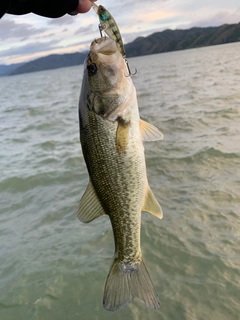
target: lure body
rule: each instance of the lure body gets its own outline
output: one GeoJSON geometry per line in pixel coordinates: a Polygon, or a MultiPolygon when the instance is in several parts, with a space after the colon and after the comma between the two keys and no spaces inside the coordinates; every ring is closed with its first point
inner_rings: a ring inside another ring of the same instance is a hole
{"type": "Polygon", "coordinates": [[[92,3],[92,7],[93,9],[97,14],[99,18],[100,24],[100,34],[102,30],[112,39],[118,44],[121,53],[124,59],[125,57],[126,59],[126,54],[122,39],[119,28],[118,27],[116,22],[110,13],[106,8],[101,5],[98,6],[94,3],[92,3]]]}

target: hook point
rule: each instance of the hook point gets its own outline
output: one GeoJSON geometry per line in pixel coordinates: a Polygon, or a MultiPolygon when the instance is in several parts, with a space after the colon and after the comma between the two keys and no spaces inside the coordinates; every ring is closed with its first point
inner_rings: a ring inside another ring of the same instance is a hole
{"type": "Polygon", "coordinates": [[[128,69],[129,75],[128,73],[127,77],[134,75],[136,75],[137,71],[136,67],[135,70],[135,71],[136,72],[132,73],[129,66],[128,61],[126,58],[125,61],[128,69]]]}

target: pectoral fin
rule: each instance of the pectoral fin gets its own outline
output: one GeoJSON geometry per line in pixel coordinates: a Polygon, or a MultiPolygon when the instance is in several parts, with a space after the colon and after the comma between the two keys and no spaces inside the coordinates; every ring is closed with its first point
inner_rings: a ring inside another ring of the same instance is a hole
{"type": "Polygon", "coordinates": [[[145,203],[142,209],[142,211],[146,211],[152,214],[158,218],[162,220],[163,214],[162,210],[159,204],[149,186],[148,186],[145,198],[145,203]]]}
{"type": "Polygon", "coordinates": [[[153,125],[140,119],[139,125],[140,127],[141,137],[143,141],[155,141],[163,139],[163,134],[153,125]]]}
{"type": "Polygon", "coordinates": [[[129,128],[130,122],[124,123],[119,120],[118,122],[118,126],[116,134],[116,149],[119,154],[124,153],[126,150],[128,144],[129,134],[129,128]]]}
{"type": "Polygon", "coordinates": [[[77,214],[78,219],[82,222],[87,223],[88,223],[97,218],[105,214],[104,210],[99,200],[91,182],[90,180],[86,190],[81,199],[80,202],[77,214]]]}

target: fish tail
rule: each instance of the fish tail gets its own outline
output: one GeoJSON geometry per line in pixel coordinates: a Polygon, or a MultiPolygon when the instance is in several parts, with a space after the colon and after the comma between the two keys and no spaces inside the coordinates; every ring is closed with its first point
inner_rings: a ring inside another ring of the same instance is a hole
{"type": "Polygon", "coordinates": [[[143,261],[127,263],[115,259],[112,265],[108,276],[106,282],[104,292],[103,301],[103,305],[106,310],[111,311],[115,311],[122,308],[130,302],[137,298],[144,304],[148,307],[155,309],[159,309],[160,305],[158,298],[154,292],[154,288],[147,270],[143,261]]]}

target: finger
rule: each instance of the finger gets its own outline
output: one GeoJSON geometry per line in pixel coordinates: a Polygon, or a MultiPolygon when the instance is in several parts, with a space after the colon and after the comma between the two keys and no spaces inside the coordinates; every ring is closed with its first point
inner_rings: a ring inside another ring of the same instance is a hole
{"type": "MultiPolygon", "coordinates": [[[[77,8],[74,11],[74,12],[79,13],[84,13],[88,12],[91,8],[91,2],[90,0],[79,0],[79,4],[77,8]]],[[[91,1],[93,2],[94,2],[96,1],[91,1]]]]}

